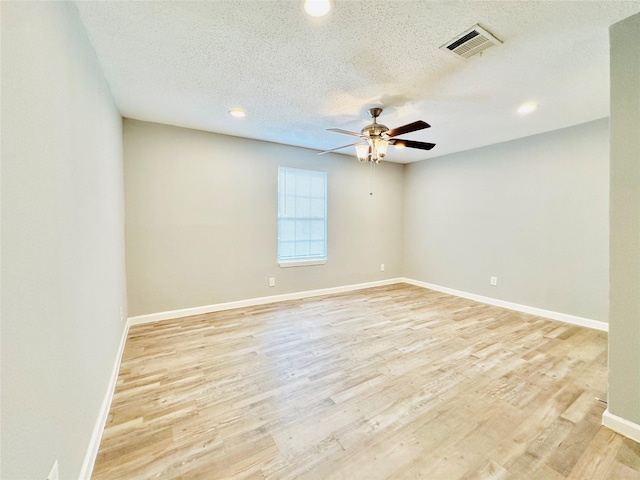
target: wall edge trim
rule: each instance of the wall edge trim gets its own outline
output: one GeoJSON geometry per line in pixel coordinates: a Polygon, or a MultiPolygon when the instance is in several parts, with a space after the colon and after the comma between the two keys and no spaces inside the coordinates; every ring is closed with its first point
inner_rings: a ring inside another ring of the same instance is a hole
{"type": "Polygon", "coordinates": [[[90,440],[81,469],[79,477],[80,480],[90,480],[97,456],[103,433],[107,421],[117,382],[120,367],[129,330],[129,322],[127,321],[123,330],[115,360],[107,388],[102,403],[90,440]]]}
{"type": "Polygon", "coordinates": [[[563,313],[551,311],[535,307],[524,305],[471,293],[407,278],[403,278],[403,282],[413,285],[441,292],[487,304],[542,317],[592,329],[608,332],[608,323],[596,320],[585,318],[563,313]]]}
{"type": "Polygon", "coordinates": [[[384,280],[326,288],[262,297],[257,297],[249,299],[208,305],[142,315],[129,317],[128,324],[130,326],[203,314],[220,311],[286,301],[345,292],[381,286],[384,286],[403,282],[404,278],[394,278],[384,280]]]}
{"type": "Polygon", "coordinates": [[[608,407],[604,412],[602,418],[602,425],[636,442],[640,443],[640,425],[637,424],[611,413],[608,407]]]}

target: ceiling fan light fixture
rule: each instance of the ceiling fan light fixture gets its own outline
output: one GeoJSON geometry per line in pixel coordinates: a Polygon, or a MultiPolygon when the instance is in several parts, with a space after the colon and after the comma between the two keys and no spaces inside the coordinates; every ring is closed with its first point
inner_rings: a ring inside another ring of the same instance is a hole
{"type": "Polygon", "coordinates": [[[330,0],[304,0],[304,9],[307,14],[313,17],[322,17],[328,14],[331,8],[331,4],[330,0]]]}
{"type": "Polygon", "coordinates": [[[384,158],[387,152],[388,144],[388,142],[380,139],[379,139],[375,141],[375,150],[377,154],[376,156],[379,160],[384,158]]]}
{"type": "Polygon", "coordinates": [[[430,127],[428,123],[420,120],[391,129],[384,125],[377,123],[377,118],[382,112],[382,108],[375,107],[368,110],[370,115],[373,119],[373,123],[364,127],[359,133],[349,131],[337,128],[331,128],[327,130],[359,137],[359,142],[323,151],[317,153],[320,155],[350,147],[355,147],[358,160],[362,162],[366,161],[377,164],[385,158],[389,144],[401,148],[405,147],[423,150],[430,150],[437,145],[432,143],[396,138],[399,135],[410,133],[430,127]]]}
{"type": "Polygon", "coordinates": [[[360,144],[355,146],[356,150],[357,157],[360,162],[366,161],[368,156],[369,146],[366,144],[360,144]]]}

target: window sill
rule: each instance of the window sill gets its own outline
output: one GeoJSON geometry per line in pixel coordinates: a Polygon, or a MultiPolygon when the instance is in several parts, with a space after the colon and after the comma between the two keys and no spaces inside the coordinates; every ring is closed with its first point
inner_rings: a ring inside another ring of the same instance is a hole
{"type": "Polygon", "coordinates": [[[327,263],[327,259],[316,259],[314,260],[301,260],[283,261],[279,261],[278,264],[281,268],[295,267],[304,266],[323,265],[327,263]]]}

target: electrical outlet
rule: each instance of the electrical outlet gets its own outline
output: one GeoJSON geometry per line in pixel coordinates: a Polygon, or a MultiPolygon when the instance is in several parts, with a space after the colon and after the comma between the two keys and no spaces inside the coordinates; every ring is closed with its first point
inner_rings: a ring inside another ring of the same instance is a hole
{"type": "Polygon", "coordinates": [[[54,463],[52,468],[50,472],[46,478],[46,480],[59,480],[58,463],[57,459],[54,463]]]}
{"type": "Polygon", "coordinates": [[[498,280],[496,276],[491,276],[490,279],[490,284],[493,286],[497,286],[497,282],[498,280]]]}
{"type": "Polygon", "coordinates": [[[382,263],[380,266],[380,271],[385,271],[385,264],[382,263]]]}
{"type": "Polygon", "coordinates": [[[269,277],[268,281],[269,287],[275,287],[275,277],[269,277]]]}

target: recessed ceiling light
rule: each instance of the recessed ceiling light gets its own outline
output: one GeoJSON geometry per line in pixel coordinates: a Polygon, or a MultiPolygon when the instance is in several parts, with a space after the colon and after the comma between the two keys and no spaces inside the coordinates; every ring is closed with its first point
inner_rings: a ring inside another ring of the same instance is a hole
{"type": "Polygon", "coordinates": [[[304,8],[307,14],[314,17],[320,17],[324,16],[328,14],[331,8],[331,4],[330,0],[304,0],[304,8]]]}
{"type": "Polygon", "coordinates": [[[236,117],[240,118],[245,116],[246,115],[244,111],[241,109],[231,109],[230,111],[229,109],[229,114],[235,117],[236,117]]]}
{"type": "Polygon", "coordinates": [[[536,103],[532,102],[526,102],[521,105],[516,111],[520,114],[527,114],[532,112],[537,109],[538,105],[536,103]]]}

